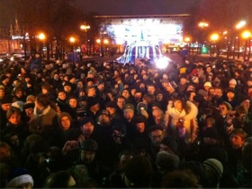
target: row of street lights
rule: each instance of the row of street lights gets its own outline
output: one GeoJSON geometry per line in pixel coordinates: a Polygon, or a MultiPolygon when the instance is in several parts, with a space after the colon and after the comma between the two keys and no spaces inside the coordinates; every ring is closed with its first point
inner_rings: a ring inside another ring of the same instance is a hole
{"type": "MultiPolygon", "coordinates": [[[[227,59],[231,50],[233,53],[233,58],[234,58],[236,51],[236,45],[238,45],[238,57],[239,59],[240,47],[240,43],[239,39],[242,38],[244,43],[243,54],[244,52],[244,60],[246,57],[250,58],[251,50],[251,39],[252,35],[250,30],[244,30],[241,34],[239,38],[239,36],[235,36],[235,38],[233,38],[234,32],[235,34],[234,30],[230,30],[229,33],[230,31],[229,37],[230,35],[230,42],[228,39],[227,34],[228,36],[228,31],[224,31],[222,34],[226,37],[223,38],[227,40],[226,47],[227,45],[227,59]],[[232,46],[232,44],[233,39],[234,40],[234,44],[232,46]]],[[[218,55],[219,51],[217,45],[218,41],[219,42],[222,37],[219,33],[214,33],[209,36],[210,56],[213,52],[213,54],[217,53],[218,55]]],[[[199,44],[201,43],[202,47],[207,42],[203,40],[207,39],[205,38],[207,37],[202,35],[206,33],[205,29],[209,27],[209,26],[208,22],[205,21],[199,22],[198,26],[201,30],[205,30],[198,35],[200,42],[195,42],[198,43],[197,52],[198,53],[199,44]]],[[[235,25],[235,27],[238,31],[246,26],[246,22],[244,21],[240,21],[239,23],[235,25]]],[[[189,53],[190,51],[192,41],[192,37],[186,36],[184,38],[184,42],[188,44],[189,48],[189,53]]]]}

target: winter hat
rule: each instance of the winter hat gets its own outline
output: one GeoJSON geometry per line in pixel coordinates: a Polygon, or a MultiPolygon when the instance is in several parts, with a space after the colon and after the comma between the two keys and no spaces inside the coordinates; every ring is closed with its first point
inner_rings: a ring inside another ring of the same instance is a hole
{"type": "Polygon", "coordinates": [[[115,123],[112,127],[112,131],[115,130],[121,131],[121,132],[125,134],[127,131],[125,124],[118,122],[119,123],[115,123]]]}
{"type": "Polygon", "coordinates": [[[12,97],[13,96],[8,95],[6,96],[1,100],[1,104],[11,104],[13,102],[12,97]]]}
{"type": "Polygon", "coordinates": [[[32,176],[29,173],[27,169],[22,168],[18,168],[11,171],[11,172],[8,178],[7,179],[7,183],[6,188],[17,188],[21,185],[23,184],[30,183],[33,187],[34,183],[32,176]]]}
{"type": "Polygon", "coordinates": [[[110,101],[106,103],[105,107],[117,108],[117,105],[115,101],[110,101]]]}
{"type": "Polygon", "coordinates": [[[134,105],[130,103],[129,103],[125,104],[123,111],[124,110],[129,110],[127,109],[131,110],[134,110],[134,105]]]}
{"type": "Polygon", "coordinates": [[[143,116],[142,115],[138,115],[135,120],[135,123],[146,123],[147,119],[143,116]]]}
{"type": "Polygon", "coordinates": [[[3,81],[9,77],[5,75],[2,75],[0,79],[2,81],[3,81]]]}
{"type": "Polygon", "coordinates": [[[168,171],[172,171],[178,168],[179,162],[180,161],[178,156],[167,152],[165,151],[162,151],[158,152],[158,153],[156,157],[156,162],[155,160],[156,165],[160,167],[163,170],[168,171]]]}
{"type": "Polygon", "coordinates": [[[108,110],[105,109],[101,111],[99,115],[105,115],[109,117],[110,117],[110,114],[108,110]]]}
{"type": "Polygon", "coordinates": [[[229,84],[232,84],[237,85],[237,81],[235,79],[231,79],[229,82],[229,84]]]}
{"type": "Polygon", "coordinates": [[[5,89],[4,85],[0,85],[0,90],[5,90],[5,89]]]}
{"type": "Polygon", "coordinates": [[[178,147],[178,143],[177,142],[173,136],[167,135],[166,138],[165,136],[161,142],[161,144],[162,144],[168,147],[169,148],[169,152],[172,153],[176,154],[177,152],[178,147]]]}
{"type": "Polygon", "coordinates": [[[222,176],[223,172],[223,167],[222,163],[218,160],[213,158],[212,158],[205,160],[203,163],[203,165],[206,177],[206,183],[205,187],[212,187],[216,186],[219,182],[222,176]]]}
{"type": "Polygon", "coordinates": [[[80,148],[83,150],[90,151],[94,151],[94,152],[98,150],[98,145],[96,141],[92,139],[88,139],[83,141],[80,143],[80,148]]]}
{"type": "Polygon", "coordinates": [[[150,133],[156,130],[160,130],[163,131],[163,127],[160,125],[154,125],[148,128],[148,133],[150,133]]]}
{"type": "Polygon", "coordinates": [[[204,83],[204,86],[211,87],[212,87],[212,86],[211,82],[208,81],[204,83]]]}
{"type": "Polygon", "coordinates": [[[146,157],[142,156],[136,156],[129,160],[124,169],[124,173],[131,183],[132,187],[149,187],[152,177],[152,173],[153,171],[152,166],[150,162],[146,157]]]}
{"type": "Polygon", "coordinates": [[[25,103],[22,101],[18,101],[14,102],[10,105],[13,107],[20,109],[20,111],[23,111],[23,107],[25,103]]]}
{"type": "Polygon", "coordinates": [[[87,100],[87,107],[88,109],[97,104],[99,104],[99,98],[93,97],[89,97],[87,100]]]}
{"type": "Polygon", "coordinates": [[[203,137],[213,138],[214,139],[219,140],[220,139],[220,135],[218,131],[213,127],[210,127],[206,128],[206,129],[203,133],[203,137]]]}
{"type": "Polygon", "coordinates": [[[94,124],[93,118],[89,117],[85,117],[80,121],[80,125],[81,127],[87,123],[92,122],[90,123],[94,124]]]}
{"type": "Polygon", "coordinates": [[[233,109],[231,104],[225,101],[224,100],[221,104],[225,105],[226,106],[228,110],[232,110],[233,109]]]}

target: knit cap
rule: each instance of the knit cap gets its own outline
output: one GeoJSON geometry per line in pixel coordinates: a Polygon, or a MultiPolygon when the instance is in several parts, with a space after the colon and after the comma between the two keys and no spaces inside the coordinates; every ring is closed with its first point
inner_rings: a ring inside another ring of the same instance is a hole
{"type": "Polygon", "coordinates": [[[27,169],[22,168],[18,168],[11,171],[11,172],[7,179],[7,183],[6,188],[17,188],[21,185],[23,184],[30,183],[33,187],[34,182],[32,177],[29,173],[27,169]]]}

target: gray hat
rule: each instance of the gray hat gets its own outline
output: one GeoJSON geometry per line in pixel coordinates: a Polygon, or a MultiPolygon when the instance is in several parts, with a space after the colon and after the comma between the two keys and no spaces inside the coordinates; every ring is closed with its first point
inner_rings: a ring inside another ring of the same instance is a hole
{"type": "Polygon", "coordinates": [[[217,186],[222,176],[223,172],[223,167],[222,163],[218,160],[213,158],[212,158],[205,160],[203,163],[203,165],[205,172],[207,184],[208,187],[212,187],[217,186]]]}

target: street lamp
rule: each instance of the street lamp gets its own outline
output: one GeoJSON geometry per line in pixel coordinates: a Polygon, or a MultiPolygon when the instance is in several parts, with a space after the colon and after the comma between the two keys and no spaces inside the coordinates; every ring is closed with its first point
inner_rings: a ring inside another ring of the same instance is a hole
{"type": "Polygon", "coordinates": [[[43,50],[43,44],[46,38],[45,34],[44,33],[40,33],[38,36],[38,38],[42,43],[41,51],[40,52],[43,60],[44,57],[43,50]]]}
{"type": "Polygon", "coordinates": [[[238,23],[237,23],[235,27],[237,28],[235,29],[240,29],[246,25],[246,21],[243,20],[241,21],[238,23]]]}
{"type": "Polygon", "coordinates": [[[188,52],[190,55],[190,49],[191,43],[190,45],[191,39],[191,38],[187,36],[187,37],[184,38],[185,43],[187,43],[188,47],[188,52]]]}
{"type": "MultiPolygon", "coordinates": [[[[217,33],[213,33],[210,37],[210,38],[213,43],[212,42],[213,48],[213,55],[215,53],[215,49],[217,49],[217,48],[216,43],[219,39],[219,34],[217,33]]],[[[218,54],[218,50],[217,50],[217,54],[218,54]]]]}
{"type": "MultiPolygon", "coordinates": [[[[88,49],[89,49],[88,44],[88,37],[87,32],[90,28],[90,25],[82,24],[80,27],[81,30],[85,32],[85,34],[84,38],[85,38],[83,43],[85,44],[85,47],[88,55],[89,52],[88,49]]],[[[83,49],[81,46],[81,51],[83,49]]],[[[83,51],[82,52],[83,54],[83,51]]]]}
{"type": "Polygon", "coordinates": [[[75,37],[70,37],[69,40],[72,46],[73,59],[73,63],[75,63],[74,50],[74,44],[76,40],[75,37]]]}
{"type": "Polygon", "coordinates": [[[249,30],[245,30],[247,31],[242,32],[242,38],[245,39],[245,43],[244,56],[244,60],[245,60],[247,52],[247,47],[249,46],[248,60],[250,57],[251,49],[250,45],[250,41],[251,33],[249,30]],[[248,43],[249,40],[249,45],[248,43]]]}
{"type": "MultiPolygon", "coordinates": [[[[202,30],[200,34],[199,47],[197,47],[197,51],[198,53],[198,48],[200,48],[200,44],[203,44],[201,45],[202,47],[205,42],[206,34],[205,28],[208,28],[209,27],[209,23],[205,21],[201,21],[198,23],[198,27],[202,30]]],[[[199,49],[200,51],[202,50],[200,49],[199,49]]]]}

